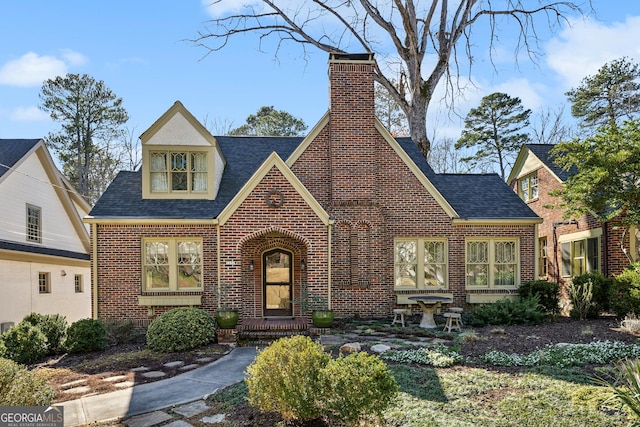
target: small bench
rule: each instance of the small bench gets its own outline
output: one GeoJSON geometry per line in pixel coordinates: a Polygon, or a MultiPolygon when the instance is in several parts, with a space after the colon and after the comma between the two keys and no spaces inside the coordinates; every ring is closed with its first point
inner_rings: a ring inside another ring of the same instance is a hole
{"type": "Polygon", "coordinates": [[[393,309],[394,317],[392,324],[393,325],[396,323],[400,323],[404,328],[405,326],[405,317],[404,319],[405,314],[410,314],[410,310],[408,309],[393,309]]]}

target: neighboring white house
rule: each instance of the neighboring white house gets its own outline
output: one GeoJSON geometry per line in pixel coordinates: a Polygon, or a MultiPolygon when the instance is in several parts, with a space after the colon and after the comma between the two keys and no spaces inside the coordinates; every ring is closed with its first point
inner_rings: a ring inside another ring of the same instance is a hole
{"type": "Polygon", "coordinates": [[[69,323],[91,316],[90,240],[88,228],[82,222],[82,218],[89,213],[90,206],[76,191],[58,170],[43,140],[33,139],[0,139],[0,325],[4,331],[13,323],[18,324],[29,312],[64,315],[69,323]]]}

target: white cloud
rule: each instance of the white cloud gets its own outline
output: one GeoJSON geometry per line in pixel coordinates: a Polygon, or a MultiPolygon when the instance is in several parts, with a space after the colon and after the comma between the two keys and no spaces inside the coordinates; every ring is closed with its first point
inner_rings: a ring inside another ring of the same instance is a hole
{"type": "Polygon", "coordinates": [[[63,50],[60,55],[60,58],[45,55],[41,56],[33,52],[29,52],[17,59],[8,62],[0,67],[0,84],[12,86],[37,86],[42,84],[46,80],[53,77],[67,74],[69,66],[77,66],[85,64],[87,60],[85,56],[71,50],[63,50]]]}
{"type": "Polygon", "coordinates": [[[218,1],[208,0],[201,0],[201,4],[205,7],[207,13],[214,18],[220,17],[229,13],[236,13],[248,7],[254,7],[260,9],[262,8],[262,2],[255,0],[222,0],[218,1]]]}
{"type": "Polygon", "coordinates": [[[491,88],[490,93],[497,92],[507,93],[511,97],[518,97],[520,98],[525,109],[537,110],[545,103],[539,94],[537,88],[528,80],[524,78],[518,78],[516,79],[512,79],[504,82],[491,88]]]}
{"type": "Polygon", "coordinates": [[[636,16],[626,17],[625,22],[616,22],[609,25],[587,20],[573,21],[571,26],[562,31],[558,37],[550,41],[547,45],[547,64],[562,77],[568,88],[576,87],[584,77],[597,73],[598,69],[606,63],[627,55],[636,61],[640,58],[640,47],[637,42],[640,38],[640,17],[636,16]]]}
{"type": "Polygon", "coordinates": [[[62,57],[68,65],[73,66],[80,66],[85,65],[88,61],[87,57],[77,52],[68,49],[64,49],[61,53],[62,57]]]}
{"type": "Polygon", "coordinates": [[[11,120],[16,121],[34,122],[35,121],[45,121],[49,119],[49,115],[43,111],[34,106],[29,107],[19,107],[12,111],[9,116],[11,120]]]}

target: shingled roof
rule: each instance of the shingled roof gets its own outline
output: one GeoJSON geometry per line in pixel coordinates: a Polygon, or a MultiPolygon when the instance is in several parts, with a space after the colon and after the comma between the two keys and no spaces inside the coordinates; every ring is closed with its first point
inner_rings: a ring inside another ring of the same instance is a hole
{"type": "Polygon", "coordinates": [[[41,140],[39,139],[0,139],[0,178],[21,159],[41,140]]]}
{"type": "MultiPolygon", "coordinates": [[[[107,218],[111,217],[148,218],[204,219],[216,218],[272,152],[276,152],[281,158],[286,160],[304,139],[300,137],[243,137],[217,136],[216,139],[226,159],[226,164],[219,191],[215,200],[156,199],[142,199],[142,172],[120,172],[89,213],[92,217],[107,218]]],[[[436,174],[432,169],[410,138],[397,138],[398,143],[407,154],[462,218],[467,219],[533,219],[538,217],[511,189],[497,174],[473,175],[436,174]]]]}
{"type": "Polygon", "coordinates": [[[542,162],[562,181],[564,182],[578,170],[574,166],[569,170],[562,169],[562,168],[555,164],[553,155],[550,151],[556,146],[552,144],[525,144],[528,149],[542,162]]]}

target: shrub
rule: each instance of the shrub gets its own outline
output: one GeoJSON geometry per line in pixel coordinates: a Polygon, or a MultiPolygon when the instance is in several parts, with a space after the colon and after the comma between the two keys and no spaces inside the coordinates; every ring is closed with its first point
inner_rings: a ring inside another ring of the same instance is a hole
{"type": "Polygon", "coordinates": [[[484,304],[476,308],[474,312],[469,315],[466,322],[471,326],[500,325],[511,325],[522,324],[533,325],[542,323],[547,316],[539,302],[539,296],[535,295],[530,297],[520,298],[516,300],[508,299],[503,299],[490,304],[484,304]]]}
{"type": "Polygon", "coordinates": [[[523,283],[518,290],[518,292],[521,298],[531,297],[532,296],[537,295],[540,303],[548,313],[556,314],[559,310],[559,287],[558,283],[540,280],[536,280],[523,283]]]}
{"type": "Polygon", "coordinates": [[[164,313],[152,321],[147,331],[146,338],[148,347],[153,350],[161,352],[168,352],[188,350],[207,344],[215,340],[215,321],[212,316],[200,309],[188,307],[183,307],[170,310],[164,313]]]}
{"type": "Polygon", "coordinates": [[[108,342],[112,344],[143,343],[145,339],[144,333],[136,329],[135,323],[130,319],[108,319],[103,321],[106,331],[108,342]]]}
{"type": "Polygon", "coordinates": [[[305,422],[320,417],[324,413],[317,403],[322,400],[322,394],[320,378],[322,369],[326,367],[331,356],[324,352],[323,347],[306,336],[295,336],[277,340],[258,354],[254,361],[247,369],[248,400],[251,405],[263,411],[271,411],[279,413],[286,422],[293,421],[305,422]]]}
{"type": "Polygon", "coordinates": [[[7,358],[19,363],[32,363],[46,356],[48,352],[48,345],[46,337],[39,327],[35,326],[28,322],[23,321],[2,335],[5,348],[5,354],[7,358]]]}
{"type": "Polygon", "coordinates": [[[101,320],[88,318],[79,320],[71,324],[67,332],[67,337],[65,345],[69,353],[89,352],[99,350],[106,348],[106,330],[101,320]]]}
{"type": "Polygon", "coordinates": [[[323,402],[331,417],[348,425],[359,425],[363,421],[375,422],[381,419],[383,412],[392,402],[398,392],[398,385],[387,367],[377,356],[359,352],[330,361],[321,373],[325,397],[323,402]]]}
{"type": "Polygon", "coordinates": [[[46,337],[48,342],[48,352],[51,354],[62,353],[64,340],[66,336],[67,328],[66,318],[58,314],[51,314],[45,315],[37,313],[31,313],[22,320],[30,323],[35,326],[39,327],[46,337]]]}
{"type": "Polygon", "coordinates": [[[610,308],[619,318],[623,318],[631,313],[640,314],[640,263],[634,263],[620,274],[614,278],[609,291],[609,304],[610,308]]]}
{"type": "Polygon", "coordinates": [[[54,392],[47,384],[45,378],[29,371],[19,364],[7,359],[0,358],[0,406],[47,406],[51,404],[54,396],[54,392]]]}
{"type": "Polygon", "coordinates": [[[615,398],[619,400],[626,412],[634,418],[634,422],[629,425],[640,425],[640,361],[637,359],[618,361],[613,369],[612,376],[610,382],[603,378],[597,378],[596,381],[602,385],[609,386],[613,392],[615,398]]]}
{"type": "MultiPolygon", "coordinates": [[[[576,303],[583,305],[584,301],[574,301],[572,294],[573,287],[573,295],[579,298],[585,297],[587,293],[586,286],[590,283],[592,296],[591,302],[588,306],[583,318],[598,318],[601,313],[609,309],[609,291],[612,283],[611,279],[606,277],[600,272],[595,271],[573,277],[572,282],[569,288],[569,294],[572,303],[576,308],[576,303]]],[[[580,317],[580,314],[573,311],[569,314],[573,317],[580,317]]]]}

